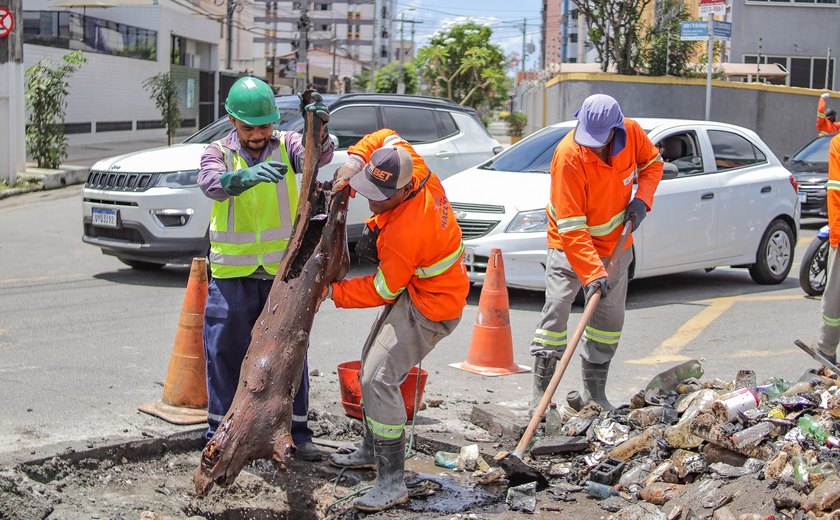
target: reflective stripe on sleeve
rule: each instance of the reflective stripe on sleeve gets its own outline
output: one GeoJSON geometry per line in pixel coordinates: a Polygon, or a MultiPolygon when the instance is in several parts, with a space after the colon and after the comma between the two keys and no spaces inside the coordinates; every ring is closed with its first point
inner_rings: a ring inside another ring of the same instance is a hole
{"type": "Polygon", "coordinates": [[[639,168],[639,172],[643,171],[653,164],[657,162],[664,162],[660,154],[656,154],[658,155],[646,164],[643,167],[639,168]]]}
{"type": "Polygon", "coordinates": [[[398,135],[390,135],[384,139],[383,146],[393,145],[402,142],[407,142],[402,138],[398,135]]]}
{"type": "Polygon", "coordinates": [[[829,190],[840,190],[840,181],[836,180],[829,180],[826,185],[826,189],[829,190]]]}
{"type": "Polygon", "coordinates": [[[584,216],[578,216],[561,219],[557,219],[555,220],[557,227],[558,233],[565,233],[579,230],[587,228],[586,217],[584,216]]]}
{"type": "Polygon", "coordinates": [[[385,277],[381,270],[378,268],[374,280],[374,285],[377,292],[384,300],[394,300],[404,291],[404,287],[400,288],[395,292],[391,291],[386,282],[385,277]]]}
{"type": "Polygon", "coordinates": [[[594,226],[589,226],[589,232],[591,236],[604,236],[609,234],[623,224],[625,216],[625,210],[623,210],[615,215],[606,223],[594,226]]]}
{"type": "Polygon", "coordinates": [[[415,272],[416,276],[420,278],[428,278],[436,276],[446,271],[458,262],[459,259],[464,250],[463,242],[456,251],[447,256],[443,259],[430,266],[424,267],[418,267],[415,272]]]}

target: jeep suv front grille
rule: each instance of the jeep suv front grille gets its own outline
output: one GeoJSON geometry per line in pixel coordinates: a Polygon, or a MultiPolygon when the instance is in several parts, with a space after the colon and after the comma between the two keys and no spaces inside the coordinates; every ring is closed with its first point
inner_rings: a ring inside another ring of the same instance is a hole
{"type": "Polygon", "coordinates": [[[133,192],[140,192],[145,191],[156,184],[158,175],[157,173],[125,173],[102,171],[91,171],[86,182],[85,187],[93,189],[112,191],[133,192]]]}

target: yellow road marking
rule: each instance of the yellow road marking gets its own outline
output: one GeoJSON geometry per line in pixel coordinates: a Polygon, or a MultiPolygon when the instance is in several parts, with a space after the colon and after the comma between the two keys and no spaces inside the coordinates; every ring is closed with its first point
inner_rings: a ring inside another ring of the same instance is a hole
{"type": "Polygon", "coordinates": [[[795,247],[806,246],[812,241],[814,237],[800,237],[795,247]]]}
{"type": "MultiPolygon", "coordinates": [[[[706,307],[680,327],[676,333],[661,343],[649,356],[637,359],[627,360],[626,363],[646,365],[687,361],[692,358],[680,354],[683,348],[697,337],[703,330],[724,313],[736,302],[771,301],[794,300],[805,299],[805,295],[740,295],[723,297],[691,303],[709,303],[706,307]]],[[[730,357],[754,357],[765,355],[765,351],[743,351],[730,357]]]]}
{"type": "Polygon", "coordinates": [[[0,284],[24,283],[31,282],[66,280],[72,280],[76,279],[80,280],[85,279],[92,278],[92,276],[79,273],[74,274],[58,275],[24,278],[0,278],[0,284]]]}

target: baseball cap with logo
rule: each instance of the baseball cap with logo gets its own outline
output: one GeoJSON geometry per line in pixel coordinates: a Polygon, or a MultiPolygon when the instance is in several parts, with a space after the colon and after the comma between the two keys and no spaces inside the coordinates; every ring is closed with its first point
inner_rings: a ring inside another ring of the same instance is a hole
{"type": "Polygon", "coordinates": [[[581,107],[574,115],[578,122],[574,134],[574,141],[580,145],[592,148],[601,148],[610,140],[611,131],[615,129],[612,151],[613,155],[625,147],[626,140],[626,131],[624,127],[624,117],[617,101],[610,96],[602,94],[595,94],[586,98],[581,107]]]}
{"type": "Polygon", "coordinates": [[[413,172],[413,160],[408,151],[399,147],[382,147],[373,152],[370,160],[359,174],[353,176],[349,183],[352,188],[369,200],[380,201],[390,198],[411,181],[413,172]]]}

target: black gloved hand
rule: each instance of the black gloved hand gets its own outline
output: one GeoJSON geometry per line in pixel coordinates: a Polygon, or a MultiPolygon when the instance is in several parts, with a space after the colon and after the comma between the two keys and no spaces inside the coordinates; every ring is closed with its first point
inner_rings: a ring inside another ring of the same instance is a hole
{"type": "Polygon", "coordinates": [[[632,231],[636,231],[639,226],[646,216],[647,210],[645,202],[637,198],[633,198],[626,208],[625,211],[625,218],[624,220],[625,224],[628,220],[632,220],[632,231]]]}
{"type": "Polygon", "coordinates": [[[600,291],[602,299],[606,298],[609,289],[608,285],[608,281],[607,277],[603,277],[595,279],[586,285],[586,298],[587,300],[593,295],[597,292],[600,291]]]}

